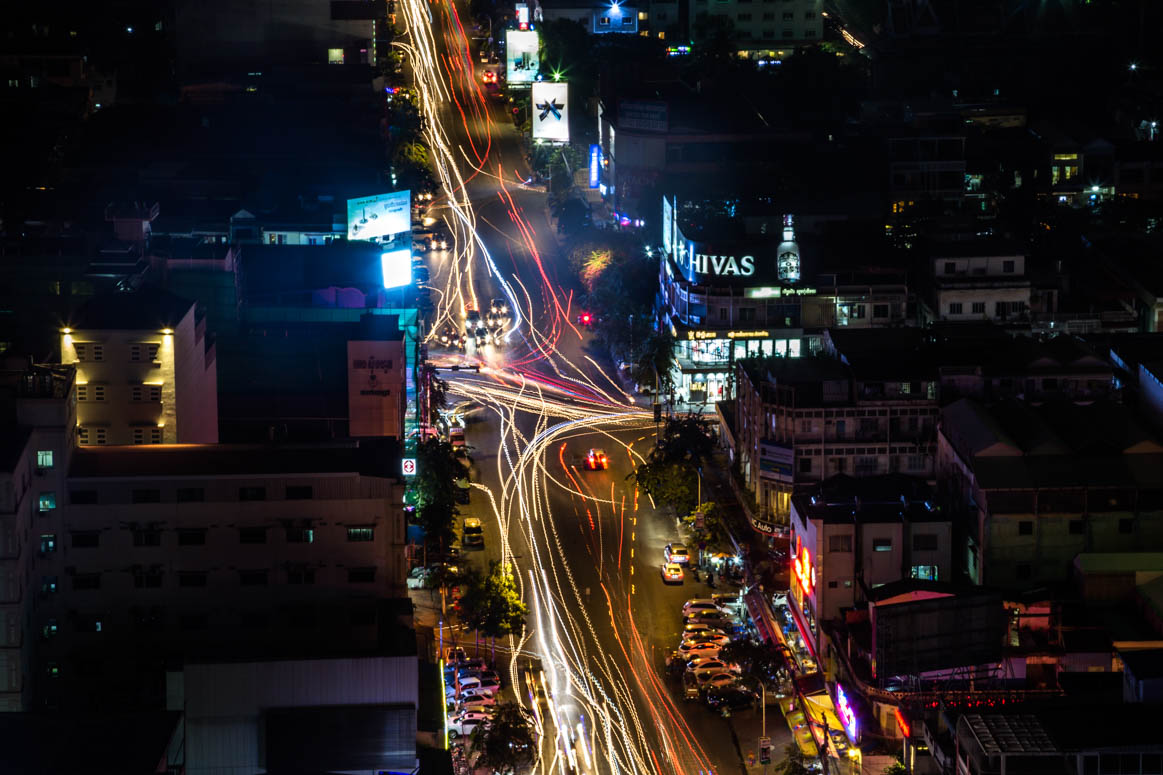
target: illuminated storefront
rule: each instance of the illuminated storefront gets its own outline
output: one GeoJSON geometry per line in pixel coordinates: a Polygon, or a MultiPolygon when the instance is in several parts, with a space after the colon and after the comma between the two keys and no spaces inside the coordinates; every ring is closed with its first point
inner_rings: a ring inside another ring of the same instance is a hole
{"type": "Polygon", "coordinates": [[[794,555],[791,565],[791,587],[789,591],[789,607],[801,636],[813,658],[819,660],[816,644],[817,633],[816,606],[817,580],[816,559],[799,535],[794,535],[792,541],[794,555]]]}

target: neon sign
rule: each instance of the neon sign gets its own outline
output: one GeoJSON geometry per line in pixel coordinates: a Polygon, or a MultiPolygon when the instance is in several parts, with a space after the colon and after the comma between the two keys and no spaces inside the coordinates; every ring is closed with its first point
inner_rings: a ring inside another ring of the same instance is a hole
{"type": "Polygon", "coordinates": [[[899,728],[903,734],[904,738],[910,738],[910,728],[898,707],[893,711],[899,728]]]}
{"type": "Polygon", "coordinates": [[[589,151],[589,188],[594,189],[598,188],[600,183],[600,173],[602,153],[600,145],[595,144],[591,144],[589,151]]]}
{"type": "Polygon", "coordinates": [[[837,683],[835,686],[836,692],[836,706],[839,717],[843,725],[844,730],[850,741],[857,742],[858,724],[857,719],[854,711],[841,685],[837,683]]]}
{"type": "Polygon", "coordinates": [[[796,557],[794,561],[794,568],[795,574],[805,595],[811,595],[816,584],[815,570],[808,550],[805,546],[796,557]]]}

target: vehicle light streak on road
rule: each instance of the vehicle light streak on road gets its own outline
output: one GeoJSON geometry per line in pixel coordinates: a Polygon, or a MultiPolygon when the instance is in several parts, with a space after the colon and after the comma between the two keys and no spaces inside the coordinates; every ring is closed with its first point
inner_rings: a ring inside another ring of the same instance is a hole
{"type": "Polygon", "coordinates": [[[619,464],[643,459],[625,440],[654,432],[653,414],[635,405],[631,396],[584,352],[571,358],[562,349],[582,342],[583,334],[570,318],[574,298],[553,275],[555,264],[543,261],[535,229],[522,207],[531,201],[521,173],[501,153],[457,9],[449,1],[398,0],[405,35],[398,45],[414,77],[417,105],[426,120],[422,134],[440,190],[439,211],[451,234],[450,251],[433,257],[441,279],[432,282],[436,311],[425,334],[429,345],[447,327],[462,332],[469,307],[486,312],[487,287],[506,297],[511,314],[501,336],[510,347],[486,347],[465,356],[432,354],[437,362],[457,363],[475,359],[482,371],[449,376],[449,395],[479,403],[500,429],[494,458],[497,485],[475,484],[473,501],[497,518],[500,558],[512,567],[519,594],[531,607],[526,629],[509,638],[509,676],[520,686],[519,660],[531,650],[540,657],[545,708],[535,693],[517,693],[517,702],[535,707],[542,749],[533,769],[541,775],[582,767],[585,772],[692,775],[711,768],[666,692],[634,622],[631,591],[635,560],[622,561],[627,501],[631,501],[634,526],[639,512],[638,487],[618,481],[607,483],[577,474],[574,464],[595,435],[626,451],[619,464]],[[550,511],[563,497],[589,518],[601,594],[580,584],[574,572],[580,559],[576,520],[550,511]],[[479,234],[482,226],[510,231],[496,256],[512,272],[503,272],[479,234]],[[603,564],[603,527],[618,530],[617,567],[603,564]],[[490,226],[475,210],[484,201],[506,212],[490,226]],[[443,54],[438,49],[433,14],[442,22],[443,54]],[[457,121],[463,126],[465,141],[449,139],[457,121]]]}

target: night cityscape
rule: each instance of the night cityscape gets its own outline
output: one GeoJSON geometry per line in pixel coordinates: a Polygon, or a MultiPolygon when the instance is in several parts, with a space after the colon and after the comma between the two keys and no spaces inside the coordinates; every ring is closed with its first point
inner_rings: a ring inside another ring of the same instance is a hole
{"type": "Polygon", "coordinates": [[[1132,0],[67,0],[9,5],[0,46],[5,169],[0,184],[0,775],[1163,775],[1163,46],[1163,2],[1132,0]]]}

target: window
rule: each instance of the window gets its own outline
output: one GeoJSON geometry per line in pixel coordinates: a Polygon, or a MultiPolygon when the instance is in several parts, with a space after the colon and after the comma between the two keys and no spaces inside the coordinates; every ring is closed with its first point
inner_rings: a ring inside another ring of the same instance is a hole
{"type": "Polygon", "coordinates": [[[1073,535],[1085,535],[1085,524],[1084,520],[1078,519],[1069,521],[1069,533],[1073,535]]]}
{"type": "Polygon", "coordinates": [[[133,545],[136,547],[157,547],[161,545],[161,531],[155,528],[133,528],[133,545]]]}
{"type": "Polygon", "coordinates": [[[1003,273],[1015,273],[1015,260],[1003,260],[1003,273]]]}
{"type": "Polygon", "coordinates": [[[55,594],[58,590],[58,576],[42,576],[42,581],[41,590],[43,594],[55,594]]]}
{"type": "Polygon", "coordinates": [[[851,316],[856,319],[863,319],[866,315],[866,305],[862,304],[854,304],[851,308],[851,316]]]}
{"type": "Polygon", "coordinates": [[[240,571],[239,577],[241,586],[266,586],[268,583],[268,570],[264,569],[258,570],[246,570],[240,571]]]}
{"type": "Polygon", "coordinates": [[[72,548],[97,548],[99,544],[100,535],[99,531],[76,531],[71,533],[71,544],[72,548]]]}
{"type": "Polygon", "coordinates": [[[750,22],[752,18],[752,13],[738,13],[737,16],[737,20],[741,22],[750,22]]]}
{"type": "Polygon", "coordinates": [[[163,572],[157,568],[153,568],[145,569],[138,567],[133,570],[134,587],[139,589],[146,588],[152,589],[161,588],[163,584],[163,572]]]}
{"type": "Polygon", "coordinates": [[[49,619],[42,629],[42,636],[44,639],[48,639],[58,634],[58,623],[56,619],[49,619]]]}
{"type": "Polygon", "coordinates": [[[762,19],[765,21],[773,21],[775,17],[775,14],[771,12],[766,12],[762,14],[762,19]]]}
{"type": "Polygon", "coordinates": [[[79,573],[72,576],[72,589],[75,591],[92,591],[101,589],[101,573],[79,573]]]}
{"type": "Polygon", "coordinates": [[[804,15],[804,20],[814,20],[816,16],[815,11],[807,11],[804,15]]]}
{"type": "Polygon", "coordinates": [[[913,551],[936,551],[938,548],[938,536],[935,534],[915,534],[913,537],[913,551]]]}
{"type": "Polygon", "coordinates": [[[83,446],[94,445],[105,445],[107,442],[107,429],[102,427],[94,428],[82,427],[78,427],[78,438],[79,444],[83,446]]]}
{"type": "Polygon", "coordinates": [[[888,304],[873,304],[873,317],[877,319],[885,319],[889,317],[890,312],[890,308],[888,304]]]}
{"type": "Polygon", "coordinates": [[[839,584],[838,581],[832,580],[834,581],[828,581],[828,585],[827,585],[829,589],[833,589],[838,588],[839,584]]]}
{"type": "Polygon", "coordinates": [[[724,307],[719,307],[719,321],[723,321],[727,320],[727,314],[728,310],[724,307]]]}
{"type": "Polygon", "coordinates": [[[161,493],[159,489],[149,488],[142,489],[133,489],[131,495],[131,501],[136,504],[153,503],[161,503],[161,493]]]}
{"type": "Polygon", "coordinates": [[[178,503],[200,502],[204,502],[204,489],[199,487],[192,487],[190,488],[178,488],[176,494],[176,499],[178,503]]]}
{"type": "Polygon", "coordinates": [[[313,487],[308,484],[303,486],[286,486],[286,500],[308,500],[313,498],[313,487]]]}
{"type": "Polygon", "coordinates": [[[1018,534],[1024,536],[1033,535],[1033,521],[1018,521],[1018,534]]]}
{"type": "Polygon", "coordinates": [[[130,347],[130,362],[140,362],[142,355],[142,344],[132,344],[130,347]]]}
{"type": "Polygon", "coordinates": [[[892,551],[892,542],[891,538],[874,538],[872,542],[873,550],[875,552],[888,552],[892,551]]]}
{"type": "Polygon", "coordinates": [[[135,402],[151,402],[156,403],[161,401],[162,386],[158,385],[134,385],[131,389],[131,399],[135,402]]]}
{"type": "Polygon", "coordinates": [[[852,550],[852,535],[833,535],[829,537],[829,552],[842,553],[850,553],[852,550]]]}
{"type": "Polygon", "coordinates": [[[948,275],[955,274],[956,268],[955,262],[944,262],[944,274],[948,275]]]}
{"type": "Polygon", "coordinates": [[[784,29],[781,36],[785,39],[792,39],[794,36],[793,31],[784,29]]]}
{"type": "Polygon", "coordinates": [[[206,538],[207,530],[203,528],[181,528],[177,530],[178,538],[178,546],[201,546],[206,544],[206,538]]]}
{"type": "Polygon", "coordinates": [[[1026,563],[1018,563],[1015,568],[1015,574],[1017,579],[1022,580],[1029,580],[1032,576],[1032,568],[1030,564],[1026,563]]]}
{"type": "Polygon", "coordinates": [[[140,445],[145,443],[145,429],[140,427],[135,427],[133,430],[133,445],[140,445]]]}
{"type": "Polygon", "coordinates": [[[949,303],[948,308],[949,314],[954,315],[958,315],[962,314],[962,303],[949,303]]]}
{"type": "Polygon", "coordinates": [[[266,499],[266,494],[265,487],[256,486],[244,487],[239,488],[239,501],[262,501],[266,499]]]}
{"type": "Polygon", "coordinates": [[[96,402],[104,402],[106,399],[106,389],[104,385],[90,385],[92,392],[92,400],[96,402]]]}
{"type": "Polygon", "coordinates": [[[909,455],[907,459],[906,463],[909,470],[914,471],[919,471],[927,469],[928,459],[925,455],[909,455]]]}
{"type": "Polygon", "coordinates": [[[782,21],[794,21],[794,12],[782,12],[782,21]]]}
{"type": "Polygon", "coordinates": [[[1133,532],[1134,526],[1134,520],[1129,518],[1124,518],[1119,520],[1118,527],[1119,533],[1124,534],[1129,534],[1133,532]]]}
{"type": "Polygon", "coordinates": [[[911,567],[910,577],[914,579],[933,581],[938,581],[938,566],[934,565],[915,565],[911,567]]]}
{"type": "Polygon", "coordinates": [[[811,473],[812,467],[812,460],[809,458],[801,458],[799,461],[799,473],[811,473]]]}
{"type": "Polygon", "coordinates": [[[315,570],[307,568],[300,567],[298,568],[289,568],[287,571],[287,580],[289,584],[306,585],[311,585],[315,583],[315,570]]]}
{"type": "Polygon", "coordinates": [[[313,529],[308,527],[288,527],[286,530],[286,539],[288,543],[313,543],[314,533],[313,529]]]}
{"type": "Polygon", "coordinates": [[[973,302],[971,306],[971,310],[973,314],[985,314],[986,308],[985,302],[973,302]]]}
{"type": "Polygon", "coordinates": [[[206,587],[208,575],[205,571],[180,571],[178,574],[178,583],[180,587],[206,587]]]}
{"type": "Polygon", "coordinates": [[[40,547],[39,551],[42,556],[55,553],[57,548],[57,543],[56,534],[49,533],[51,534],[40,534],[40,547]]]}
{"type": "Polygon", "coordinates": [[[600,16],[598,20],[599,26],[609,26],[610,20],[608,16],[600,16]]]}
{"type": "Polygon", "coordinates": [[[374,540],[374,527],[347,527],[347,540],[350,542],[369,542],[374,540]]]}
{"type": "Polygon", "coordinates": [[[159,427],[154,427],[150,429],[150,444],[161,444],[163,440],[163,429],[159,427]]]}
{"type": "Polygon", "coordinates": [[[348,568],[348,583],[373,583],[375,580],[375,567],[363,567],[359,568],[348,568]]]}
{"type": "Polygon", "coordinates": [[[245,544],[265,544],[267,536],[266,528],[262,527],[245,527],[240,529],[240,543],[245,544]]]}
{"type": "Polygon", "coordinates": [[[97,492],[93,490],[75,490],[70,492],[70,503],[76,505],[92,505],[98,502],[97,492]]]}
{"type": "Polygon", "coordinates": [[[813,429],[812,421],[809,419],[801,419],[800,424],[800,433],[811,433],[813,429]]]}
{"type": "Polygon", "coordinates": [[[52,450],[39,450],[37,453],[37,467],[46,469],[53,468],[54,464],[54,454],[52,450]]]}
{"type": "Polygon", "coordinates": [[[41,512],[46,512],[55,510],[57,506],[55,492],[43,492],[39,494],[38,501],[38,510],[41,512]]]}

